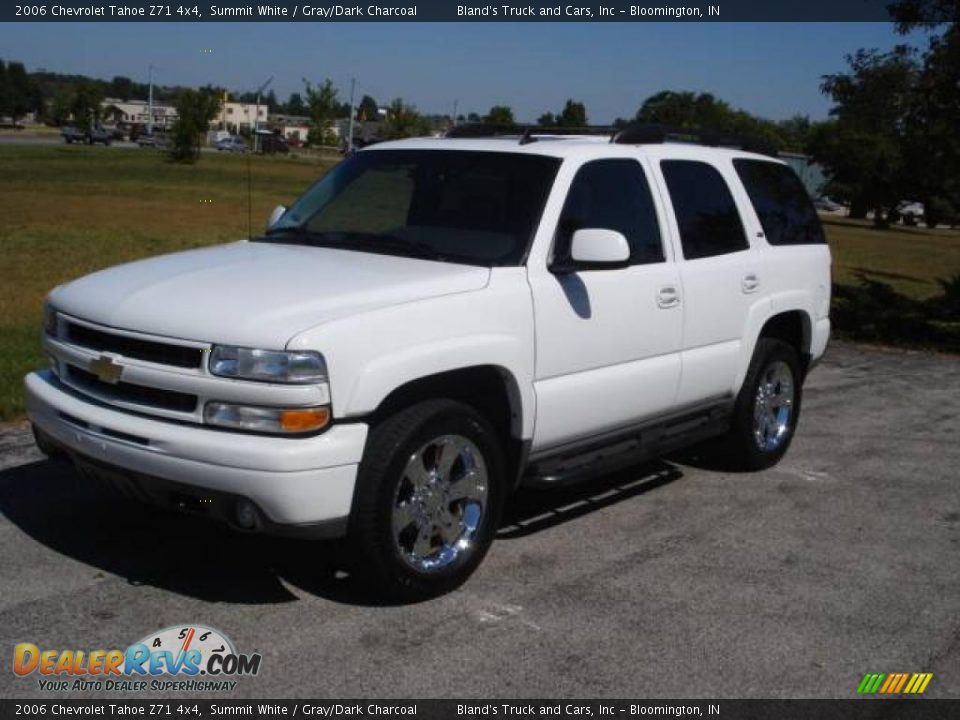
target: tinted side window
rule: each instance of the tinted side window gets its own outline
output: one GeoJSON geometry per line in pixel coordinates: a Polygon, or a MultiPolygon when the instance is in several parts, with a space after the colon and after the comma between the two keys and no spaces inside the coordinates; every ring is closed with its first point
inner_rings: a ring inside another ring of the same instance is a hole
{"type": "Polygon", "coordinates": [[[728,186],[717,169],[706,163],[695,161],[670,160],[661,162],[661,167],[676,215],[684,257],[688,259],[693,259],[725,254],[747,249],[748,244],[742,222],[728,186]]]}
{"type": "Polygon", "coordinates": [[[631,265],[664,261],[664,256],[655,208],[643,169],[637,161],[628,159],[611,159],[588,162],[579,169],[571,185],[559,222],[556,240],[556,255],[561,258],[568,254],[572,235],[577,229],[600,228],[618,231],[625,236],[630,246],[631,265]]]}
{"type": "Polygon", "coordinates": [[[768,242],[773,245],[824,243],[825,239],[821,225],[811,200],[798,177],[788,166],[758,160],[738,159],[733,163],[757,214],[768,242]]]}

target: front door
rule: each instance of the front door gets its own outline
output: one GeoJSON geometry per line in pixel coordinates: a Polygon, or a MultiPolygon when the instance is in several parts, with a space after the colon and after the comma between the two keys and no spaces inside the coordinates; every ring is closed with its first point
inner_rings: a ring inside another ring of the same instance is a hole
{"type": "Polygon", "coordinates": [[[593,160],[582,165],[573,177],[556,227],[552,260],[565,259],[574,230],[600,227],[624,233],[632,250],[628,267],[553,274],[548,264],[527,268],[533,295],[536,326],[536,381],[537,410],[533,447],[534,452],[561,446],[566,442],[621,428],[671,408],[675,400],[679,381],[682,332],[682,301],[679,272],[662,236],[660,219],[643,165],[633,157],[593,160]]]}

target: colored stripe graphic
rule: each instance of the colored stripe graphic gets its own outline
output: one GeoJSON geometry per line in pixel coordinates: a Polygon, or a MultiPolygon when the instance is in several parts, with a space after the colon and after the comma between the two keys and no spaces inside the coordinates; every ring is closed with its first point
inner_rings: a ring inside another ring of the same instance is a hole
{"type": "Polygon", "coordinates": [[[893,692],[900,693],[908,678],[908,673],[901,673],[901,678],[899,682],[893,692]]]}
{"type": "Polygon", "coordinates": [[[857,688],[857,694],[923,694],[933,677],[933,673],[866,673],[857,688]]]}

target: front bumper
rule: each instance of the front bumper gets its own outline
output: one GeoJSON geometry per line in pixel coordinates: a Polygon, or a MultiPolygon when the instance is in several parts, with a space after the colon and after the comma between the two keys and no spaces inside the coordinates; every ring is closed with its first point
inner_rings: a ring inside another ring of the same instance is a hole
{"type": "Polygon", "coordinates": [[[368,428],[364,423],[336,424],[321,435],[299,438],[271,437],[217,430],[193,424],[172,422],[127,413],[92,402],[60,383],[49,370],[29,374],[25,379],[27,412],[35,427],[49,442],[73,456],[82,470],[117,483],[132,482],[136,495],[155,504],[167,504],[230,520],[236,502],[247,499],[255,506],[261,529],[280,534],[342,536],[351,507],[357,468],[363,453],[368,428]]]}

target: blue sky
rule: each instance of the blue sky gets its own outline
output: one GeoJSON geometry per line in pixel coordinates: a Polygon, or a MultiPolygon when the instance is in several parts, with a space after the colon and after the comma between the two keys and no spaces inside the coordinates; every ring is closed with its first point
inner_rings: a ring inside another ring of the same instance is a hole
{"type": "Polygon", "coordinates": [[[825,118],[830,104],[819,92],[820,75],[844,69],[844,55],[862,47],[887,49],[902,41],[889,23],[682,23],[551,24],[509,23],[221,23],[104,23],[0,24],[0,58],[22,60],[31,71],[41,68],[108,78],[122,74],[145,82],[149,63],[159,67],[154,78],[161,83],[195,85],[211,83],[237,90],[252,90],[273,74],[273,88],[281,99],[302,88],[302,77],[317,81],[330,76],[346,99],[351,75],[356,77],[361,91],[384,103],[399,95],[425,112],[449,113],[456,98],[461,112],[484,112],[493,104],[509,104],[520,121],[532,121],[544,111],[558,111],[568,96],[585,102],[591,123],[608,123],[618,116],[631,117],[644,98],[662,89],[708,91],[734,105],[768,118],[781,119],[798,113],[825,118]]]}

